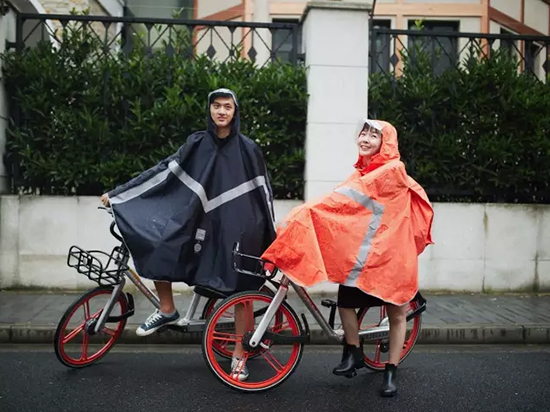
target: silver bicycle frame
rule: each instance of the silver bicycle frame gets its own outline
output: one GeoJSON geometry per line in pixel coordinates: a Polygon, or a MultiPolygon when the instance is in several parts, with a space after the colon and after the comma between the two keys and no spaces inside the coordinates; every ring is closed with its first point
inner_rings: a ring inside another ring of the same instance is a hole
{"type": "Polygon", "coordinates": [[[117,300],[119,295],[122,291],[125,285],[125,278],[123,277],[120,283],[116,285],[98,320],[96,324],[94,329],[95,333],[99,333],[104,327],[107,319],[111,312],[117,300]]]}
{"type": "MultiPolygon", "coordinates": [[[[336,343],[342,343],[344,336],[333,329],[318,308],[304,288],[297,285],[292,282],[285,276],[283,276],[280,287],[261,320],[252,337],[249,343],[251,347],[256,347],[260,344],[261,340],[274,316],[281,305],[288,291],[288,285],[290,284],[323,331],[330,339],[336,343]]],[[[381,321],[378,326],[359,331],[359,336],[366,340],[374,340],[385,339],[389,337],[389,324],[387,316],[381,321]]]]}

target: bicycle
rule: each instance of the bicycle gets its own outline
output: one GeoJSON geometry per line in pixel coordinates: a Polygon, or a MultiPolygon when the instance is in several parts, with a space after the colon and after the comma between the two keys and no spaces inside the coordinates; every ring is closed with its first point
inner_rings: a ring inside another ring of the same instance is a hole
{"type": "MultiPolygon", "coordinates": [[[[220,302],[207,319],[201,347],[206,364],[219,381],[233,389],[243,392],[262,392],[272,389],[281,384],[295,371],[301,359],[304,346],[310,342],[310,330],[307,319],[302,312],[301,320],[286,299],[290,285],[294,289],[297,295],[331,342],[342,345],[344,338],[343,329],[335,329],[336,302],[330,299],[323,299],[322,305],[330,309],[329,320],[325,318],[304,288],[295,284],[283,274],[275,295],[269,295],[260,291],[253,291],[237,293],[220,302]],[[256,304],[263,307],[264,314],[257,324],[253,319],[247,319],[245,334],[229,333],[227,328],[219,329],[219,319],[232,317],[225,312],[238,304],[249,306],[255,309],[256,304]],[[233,369],[223,361],[219,361],[215,348],[219,345],[230,345],[240,341],[245,351],[242,362],[233,369]],[[242,382],[235,378],[247,363],[250,375],[249,380],[242,382]],[[264,366],[256,362],[247,362],[251,358],[263,359],[268,363],[264,366]],[[288,348],[274,353],[275,345],[281,345],[288,348]],[[288,355],[286,363],[280,362],[283,354],[288,355]],[[251,377],[258,378],[257,382],[250,382],[251,377]]],[[[362,328],[362,324],[367,318],[369,308],[360,309],[357,313],[360,337],[362,346],[367,342],[374,342],[374,355],[364,354],[366,367],[375,371],[383,371],[386,363],[380,358],[389,351],[389,322],[385,308],[381,306],[378,319],[362,328]]],[[[264,277],[269,280],[276,277],[279,269],[257,257],[240,253],[238,242],[233,249],[233,266],[236,271],[247,275],[264,277]],[[254,261],[254,270],[245,270],[237,264],[237,259],[254,261]],[[271,265],[271,270],[267,269],[266,265],[271,265]]],[[[400,361],[405,360],[415,345],[421,330],[421,315],[426,309],[427,300],[418,292],[409,305],[406,318],[408,324],[412,320],[412,328],[407,334],[400,361]]]]}
{"type": "MultiPolygon", "coordinates": [[[[59,361],[67,367],[78,368],[89,366],[103,358],[112,348],[123,332],[128,319],[135,314],[134,299],[130,292],[122,292],[128,278],[156,309],[160,309],[160,300],[154,292],[144,284],[139,275],[129,266],[130,254],[121,236],[114,231],[116,224],[114,218],[110,225],[110,233],[121,243],[109,253],[99,250],[85,250],[77,246],[72,246],[69,250],[67,260],[68,265],[98,284],[95,288],[89,290],[73,302],[65,312],[57,327],[53,342],[55,353],[59,361]],[[79,354],[71,355],[80,345],[79,354]],[[76,317],[74,325],[70,326],[71,321],[76,317]],[[79,312],[83,319],[78,317],[79,312]]],[[[184,333],[195,333],[203,331],[206,320],[219,300],[228,296],[226,295],[196,287],[184,317],[175,324],[166,326],[158,331],[169,329],[184,333]],[[203,298],[208,298],[199,318],[195,319],[199,304],[203,298]]],[[[222,344],[214,348],[219,356],[229,359],[233,356],[222,344]]],[[[264,293],[274,295],[273,290],[265,284],[259,289],[264,293]]],[[[113,215],[112,210],[105,207],[98,207],[108,212],[113,215]]],[[[277,282],[270,281],[273,287],[278,287],[277,282]]],[[[258,312],[253,316],[262,316],[263,312],[258,312]]],[[[227,322],[227,327],[231,327],[231,322],[227,322]]]]}

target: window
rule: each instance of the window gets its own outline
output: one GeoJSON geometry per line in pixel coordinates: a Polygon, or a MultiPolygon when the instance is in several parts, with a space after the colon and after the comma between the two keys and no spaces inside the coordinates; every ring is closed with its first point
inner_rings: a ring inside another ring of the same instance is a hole
{"type": "MultiPolygon", "coordinates": [[[[458,58],[458,41],[457,37],[445,36],[418,36],[408,35],[408,49],[410,54],[413,59],[418,51],[427,53],[431,61],[432,70],[435,74],[439,74],[456,65],[458,58]]],[[[444,32],[455,33],[459,31],[459,21],[424,21],[422,24],[422,31],[444,32]]],[[[418,30],[414,21],[409,21],[409,30],[418,30]]]]}
{"type": "MultiPolygon", "coordinates": [[[[272,49],[275,53],[275,58],[279,59],[283,62],[290,62],[291,60],[293,49],[293,29],[276,29],[272,31],[272,40],[271,45],[272,49]]],[[[297,42],[298,49],[296,54],[300,54],[302,41],[302,25],[298,25],[297,42]]],[[[299,19],[273,19],[273,23],[298,23],[299,19]]]]}
{"type": "Polygon", "coordinates": [[[372,29],[371,34],[372,38],[369,47],[371,47],[370,64],[370,73],[381,73],[385,72],[388,73],[391,69],[390,64],[391,34],[377,33],[376,29],[382,28],[389,29],[391,28],[391,20],[372,20],[372,29]]]}
{"type": "Polygon", "coordinates": [[[525,72],[526,74],[533,75],[538,77],[541,71],[541,59],[543,47],[540,45],[531,41],[527,41],[529,42],[525,42],[525,55],[524,53],[525,72]]]}

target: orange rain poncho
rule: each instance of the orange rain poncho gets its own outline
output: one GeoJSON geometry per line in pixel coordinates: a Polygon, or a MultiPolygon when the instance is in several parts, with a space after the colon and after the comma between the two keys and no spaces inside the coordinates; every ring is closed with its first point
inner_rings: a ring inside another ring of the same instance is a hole
{"type": "Polygon", "coordinates": [[[401,305],[410,301],[418,290],[418,255],[430,244],[433,209],[422,187],[407,174],[399,155],[396,129],[390,123],[378,121],[382,126],[382,142],[380,152],[374,156],[368,168],[362,168],[361,158],[355,166],[358,170],[332,192],[318,200],[308,202],[292,210],[279,226],[277,237],[261,258],[274,264],[295,283],[305,287],[310,287],[325,281],[357,287],[364,292],[396,305],[401,305]]]}

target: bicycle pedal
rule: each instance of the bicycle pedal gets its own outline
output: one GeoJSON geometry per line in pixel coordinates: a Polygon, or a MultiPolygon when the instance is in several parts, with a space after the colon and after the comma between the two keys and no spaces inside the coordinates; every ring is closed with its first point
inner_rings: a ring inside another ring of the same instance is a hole
{"type": "Polygon", "coordinates": [[[337,304],[334,300],[330,299],[324,299],[321,301],[321,305],[325,307],[330,308],[335,307],[337,304]]]}

